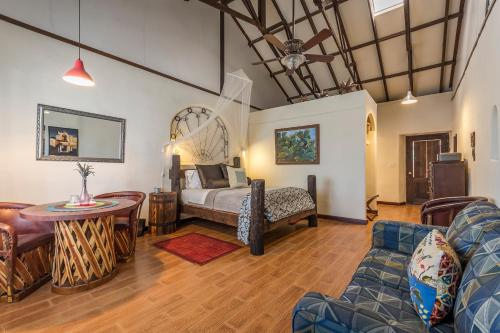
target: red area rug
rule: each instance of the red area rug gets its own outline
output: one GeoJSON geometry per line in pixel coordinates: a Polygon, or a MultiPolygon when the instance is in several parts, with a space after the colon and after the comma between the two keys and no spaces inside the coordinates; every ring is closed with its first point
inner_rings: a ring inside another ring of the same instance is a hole
{"type": "Polygon", "coordinates": [[[239,245],[217,239],[212,237],[197,233],[190,233],[185,235],[155,243],[154,245],[159,248],[178,256],[186,260],[197,264],[202,265],[241,248],[239,245]]]}

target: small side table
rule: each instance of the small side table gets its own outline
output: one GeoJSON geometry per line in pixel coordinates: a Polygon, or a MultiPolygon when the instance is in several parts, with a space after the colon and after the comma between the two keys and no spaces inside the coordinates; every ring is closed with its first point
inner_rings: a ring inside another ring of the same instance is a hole
{"type": "Polygon", "coordinates": [[[149,193],[149,226],[152,235],[160,235],[172,233],[176,231],[177,209],[177,192],[162,192],[158,193],[149,193]]]}

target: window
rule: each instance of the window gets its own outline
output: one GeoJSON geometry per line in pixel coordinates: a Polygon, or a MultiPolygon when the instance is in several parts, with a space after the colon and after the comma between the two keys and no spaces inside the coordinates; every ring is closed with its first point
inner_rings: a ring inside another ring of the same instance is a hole
{"type": "Polygon", "coordinates": [[[403,4],[403,0],[372,0],[374,14],[376,15],[386,11],[394,9],[402,5],[403,4]]]}

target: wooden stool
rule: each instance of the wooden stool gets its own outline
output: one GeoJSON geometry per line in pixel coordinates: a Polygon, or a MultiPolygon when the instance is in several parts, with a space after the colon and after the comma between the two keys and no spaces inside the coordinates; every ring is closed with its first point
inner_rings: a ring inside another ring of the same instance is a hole
{"type": "Polygon", "coordinates": [[[162,192],[158,193],[149,193],[149,226],[152,235],[159,235],[172,233],[176,231],[177,211],[177,192],[162,192]]]}

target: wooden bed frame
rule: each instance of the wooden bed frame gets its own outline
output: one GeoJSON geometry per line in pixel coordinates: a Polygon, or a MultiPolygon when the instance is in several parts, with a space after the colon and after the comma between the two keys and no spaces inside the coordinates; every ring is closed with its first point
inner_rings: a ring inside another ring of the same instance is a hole
{"type": "MultiPolygon", "coordinates": [[[[252,255],[264,255],[264,233],[275,229],[285,224],[293,225],[304,219],[308,219],[308,227],[317,227],[317,208],[301,212],[272,223],[268,223],[264,216],[265,181],[262,179],[251,180],[251,214],[249,236],[249,241],[250,251],[252,255]]],[[[183,204],[181,200],[181,178],[185,177],[184,172],[189,169],[193,169],[193,167],[187,168],[181,168],[180,159],[180,155],[172,155],[172,169],[170,170],[171,190],[177,193],[178,197],[178,220],[180,217],[180,212],[211,221],[232,226],[237,227],[239,214],[231,212],[216,210],[188,204],[183,204]]],[[[316,176],[308,175],[308,191],[316,205],[317,201],[316,188],[316,176]]],[[[233,167],[240,167],[240,158],[236,156],[233,160],[233,167]]]]}

